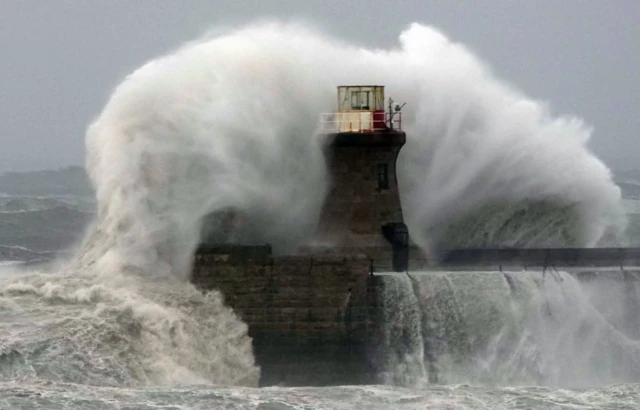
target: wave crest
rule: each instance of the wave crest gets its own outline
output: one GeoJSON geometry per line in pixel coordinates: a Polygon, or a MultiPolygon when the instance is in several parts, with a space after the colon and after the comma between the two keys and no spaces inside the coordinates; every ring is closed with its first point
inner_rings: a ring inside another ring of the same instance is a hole
{"type": "MultiPolygon", "coordinates": [[[[319,113],[333,109],[336,84],[383,83],[390,97],[407,103],[402,122],[409,138],[399,157],[398,172],[405,216],[415,241],[426,248],[451,241],[446,228],[467,215],[486,214],[494,203],[511,203],[506,208],[557,214],[556,207],[530,204],[555,204],[572,209],[574,228],[566,228],[573,246],[595,246],[603,237],[619,236],[625,225],[619,189],[612,181],[609,169],[586,148],[591,131],[579,118],[567,117],[554,118],[545,104],[531,100],[502,83],[470,51],[431,28],[415,24],[401,34],[399,47],[389,50],[368,50],[338,43],[299,26],[274,23],[250,26],[189,44],[175,53],[144,65],[121,85],[87,135],[88,167],[98,193],[103,231],[120,233],[106,235],[111,240],[153,232],[162,254],[174,254],[169,264],[188,272],[187,256],[197,243],[201,221],[208,214],[233,207],[245,215],[255,241],[272,243],[278,250],[290,250],[312,234],[327,185],[320,143],[315,133],[319,113]]],[[[560,243],[555,233],[524,226],[507,237],[503,232],[488,231],[486,224],[469,233],[472,238],[487,235],[506,244],[560,243]],[[550,232],[549,241],[539,237],[550,232]]],[[[125,242],[150,243],[149,238],[131,238],[125,242]]],[[[158,252],[150,252],[152,261],[158,258],[158,252]]]]}

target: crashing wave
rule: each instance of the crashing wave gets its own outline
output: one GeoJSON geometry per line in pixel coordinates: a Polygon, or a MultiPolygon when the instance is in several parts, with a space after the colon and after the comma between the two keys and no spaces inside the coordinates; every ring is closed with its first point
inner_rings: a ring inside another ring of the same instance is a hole
{"type": "Polygon", "coordinates": [[[231,208],[247,216],[253,241],[271,243],[277,250],[288,251],[312,234],[327,185],[320,140],[315,136],[319,113],[333,109],[336,84],[380,83],[395,100],[407,102],[402,122],[409,138],[399,157],[398,171],[405,216],[415,241],[424,247],[438,246],[440,242],[474,243],[478,240],[453,240],[446,227],[464,218],[478,219],[490,215],[494,222],[504,217],[505,211],[516,219],[509,223],[476,224],[467,234],[470,238],[489,237],[491,243],[596,245],[603,236],[620,234],[625,224],[619,189],[612,181],[610,171],[585,148],[591,130],[575,117],[553,118],[545,106],[504,85],[466,49],[429,27],[414,24],[400,36],[400,46],[390,50],[367,50],[341,44],[296,25],[267,24],[250,26],[186,45],[174,53],[150,62],[129,76],[116,90],[100,117],[92,124],[87,135],[88,169],[99,199],[99,228],[112,242],[105,249],[124,244],[130,260],[144,257],[147,262],[164,258],[164,270],[179,266],[182,273],[188,272],[189,256],[200,236],[200,223],[207,215],[231,208]],[[154,243],[159,252],[130,250],[129,243],[154,243]],[[539,216],[539,225],[554,223],[556,228],[531,229],[539,216]],[[493,215],[494,203],[509,203],[493,215]],[[570,216],[564,227],[556,220],[565,215],[570,216]],[[534,214],[520,217],[521,210],[534,214]]]}
{"type": "Polygon", "coordinates": [[[425,247],[462,239],[454,222],[489,218],[488,222],[475,224],[466,236],[507,243],[531,243],[546,235],[586,246],[594,245],[608,232],[618,233],[624,225],[619,190],[611,180],[610,171],[585,148],[590,131],[578,118],[553,118],[544,106],[503,85],[468,50],[429,27],[415,24],[401,34],[399,46],[389,50],[369,50],[341,44],[296,25],[257,24],[185,45],[173,54],[149,62],[125,79],[87,132],[87,169],[98,199],[96,220],[74,257],[58,274],[37,274],[0,283],[0,306],[4,320],[0,334],[3,361],[14,363],[1,378],[37,377],[74,382],[84,372],[89,383],[137,384],[236,383],[256,384],[258,378],[245,325],[225,306],[218,292],[203,295],[185,282],[205,217],[231,208],[246,217],[253,241],[270,243],[281,253],[294,248],[313,233],[328,184],[320,139],[316,135],[319,114],[333,109],[336,84],[382,83],[395,100],[408,102],[402,120],[409,139],[399,157],[398,172],[406,220],[416,242],[425,247]],[[503,206],[496,214],[488,202],[523,204],[525,198],[530,205],[503,206]],[[518,223],[500,221],[505,210],[518,223]],[[563,215],[570,217],[563,227],[556,221],[563,215]],[[59,370],[52,358],[65,358],[59,370]],[[534,224],[554,227],[532,231],[534,224]],[[480,212],[481,217],[469,217],[469,212],[480,212]]]}
{"type": "Polygon", "coordinates": [[[471,248],[486,248],[509,247],[515,248],[558,247],[584,247],[584,239],[583,225],[576,204],[565,204],[546,201],[535,201],[523,200],[516,202],[493,202],[478,207],[454,220],[446,227],[437,227],[444,230],[443,234],[435,230],[431,236],[439,237],[439,246],[446,248],[460,247],[471,248]]]}
{"type": "Polygon", "coordinates": [[[131,273],[106,281],[91,274],[74,272],[63,274],[42,274],[22,275],[0,281],[0,313],[4,319],[0,324],[0,380],[47,380],[109,386],[165,386],[207,384],[257,386],[259,371],[254,363],[251,344],[246,327],[224,303],[221,295],[215,291],[204,294],[191,285],[180,281],[154,280],[131,273]]]}

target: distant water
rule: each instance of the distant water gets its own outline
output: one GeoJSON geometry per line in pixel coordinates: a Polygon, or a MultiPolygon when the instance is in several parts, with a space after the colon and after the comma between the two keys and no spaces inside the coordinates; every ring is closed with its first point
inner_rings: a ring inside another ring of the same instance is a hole
{"type": "Polygon", "coordinates": [[[52,259],[58,253],[67,251],[80,241],[85,231],[95,215],[95,199],[87,196],[57,195],[30,196],[2,194],[0,198],[0,261],[25,261],[32,262],[52,259]]]}

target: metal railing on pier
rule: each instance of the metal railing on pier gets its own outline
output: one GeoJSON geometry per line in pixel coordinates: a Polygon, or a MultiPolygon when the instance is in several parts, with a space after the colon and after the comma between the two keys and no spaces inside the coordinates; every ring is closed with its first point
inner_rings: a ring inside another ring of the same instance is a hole
{"type": "MultiPolygon", "coordinates": [[[[427,270],[536,270],[584,268],[613,268],[617,269],[640,268],[640,248],[543,248],[521,249],[495,248],[497,249],[453,249],[442,252],[437,256],[428,259],[410,258],[406,261],[407,269],[399,272],[427,270]]],[[[392,260],[388,258],[381,259],[371,258],[370,273],[394,272],[392,260]]]]}

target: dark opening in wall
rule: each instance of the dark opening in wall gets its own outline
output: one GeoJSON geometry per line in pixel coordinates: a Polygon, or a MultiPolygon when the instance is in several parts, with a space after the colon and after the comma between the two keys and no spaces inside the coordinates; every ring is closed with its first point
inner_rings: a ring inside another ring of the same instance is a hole
{"type": "Polygon", "coordinates": [[[388,164],[377,164],[375,167],[375,175],[379,190],[389,189],[388,166],[388,164]]]}

